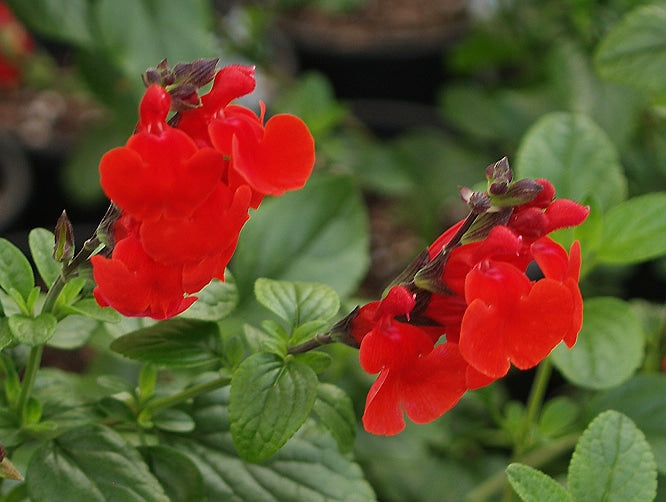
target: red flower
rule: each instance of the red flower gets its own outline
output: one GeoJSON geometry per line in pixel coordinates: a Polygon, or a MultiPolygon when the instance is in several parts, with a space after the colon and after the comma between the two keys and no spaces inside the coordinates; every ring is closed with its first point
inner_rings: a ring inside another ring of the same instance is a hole
{"type": "Polygon", "coordinates": [[[34,41],[30,34],[14,15],[5,2],[0,1],[0,87],[10,89],[15,88],[20,84],[25,60],[34,52],[34,41]]]}
{"type": "Polygon", "coordinates": [[[404,322],[399,322],[395,317],[408,314],[414,306],[414,298],[405,288],[398,286],[392,288],[384,300],[369,307],[369,311],[374,311],[374,327],[367,333],[362,332],[368,325],[366,315],[362,310],[353,324],[352,331],[361,342],[360,359],[362,367],[369,373],[380,373],[368,394],[363,420],[366,431],[376,434],[394,435],[404,428],[403,408],[411,420],[417,423],[425,423],[434,420],[453,407],[466,391],[465,372],[467,364],[460,356],[456,345],[447,343],[435,347],[432,338],[422,329],[404,322]]]}
{"type": "MultiPolygon", "coordinates": [[[[136,132],[124,146],[112,150],[103,156],[100,164],[101,184],[106,194],[122,212],[113,229],[115,245],[110,258],[96,256],[91,259],[97,284],[94,293],[100,305],[110,305],[127,316],[147,316],[164,319],[182,312],[197,299],[193,295],[214,278],[223,280],[225,268],[232,256],[250,207],[257,207],[264,194],[276,195],[303,186],[311,172],[314,161],[314,144],[306,125],[294,116],[276,115],[264,127],[260,118],[244,107],[228,104],[231,100],[250,92],[255,86],[253,67],[231,66],[218,71],[211,92],[201,98],[202,106],[182,111],[167,123],[167,117],[172,106],[170,94],[160,85],[154,83],[146,91],[139,108],[139,120],[136,132]],[[208,129],[215,131],[213,144],[208,129]]],[[[196,103],[198,98],[188,96],[189,102],[196,103]]]]}
{"type": "Polygon", "coordinates": [[[572,347],[582,324],[582,299],[578,286],[581,257],[579,243],[573,243],[569,254],[546,235],[557,229],[580,224],[587,216],[589,209],[569,200],[554,200],[555,190],[547,180],[536,180],[542,191],[530,202],[510,208],[504,219],[487,219],[494,227],[482,234],[476,228],[471,235],[486,235],[482,240],[459,245],[467,220],[461,221],[442,234],[428,249],[428,263],[402,285],[394,286],[381,302],[373,302],[361,308],[352,323],[351,332],[360,344],[360,363],[367,372],[379,374],[368,395],[363,421],[366,431],[379,434],[395,434],[404,428],[403,408],[414,422],[431,421],[455,405],[465,391],[482,387],[505,375],[512,364],[522,370],[540,363],[561,340],[572,347]],[[544,277],[533,281],[525,274],[529,262],[536,262],[544,277]]]}

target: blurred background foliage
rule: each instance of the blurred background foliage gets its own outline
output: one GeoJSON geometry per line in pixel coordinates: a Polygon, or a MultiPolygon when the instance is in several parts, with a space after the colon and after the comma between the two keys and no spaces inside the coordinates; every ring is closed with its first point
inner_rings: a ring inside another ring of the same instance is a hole
{"type": "MultiPolygon", "coordinates": [[[[482,180],[484,167],[507,154],[522,176],[547,176],[553,159],[520,146],[527,135],[556,135],[566,120],[573,120],[593,152],[574,151],[575,141],[565,142],[553,156],[577,155],[581,165],[593,166],[583,184],[574,174],[567,180],[554,180],[560,196],[577,196],[602,210],[621,202],[624,198],[666,189],[666,119],[664,85],[660,89],[629,85],[621,75],[600,75],[599,43],[630,10],[648,2],[632,0],[297,0],[241,1],[184,0],[6,0],[38,42],[32,57],[25,62],[22,88],[32,91],[28,103],[55,91],[68,107],[64,112],[78,113],[77,120],[53,122],[55,130],[73,124],[71,135],[54,134],[41,145],[30,144],[31,130],[18,131],[26,158],[30,160],[35,194],[26,200],[25,213],[8,222],[2,232],[20,232],[36,225],[52,227],[61,208],[66,207],[76,221],[95,224],[106,203],[98,185],[97,164],[102,153],[125,142],[136,121],[136,108],[144,88],[139,75],[167,56],[171,63],[220,56],[221,65],[239,62],[257,65],[259,87],[252,98],[265,100],[269,113],[290,112],[301,116],[311,128],[317,147],[315,194],[330,182],[336,192],[330,196],[344,207],[354,207],[352,217],[339,210],[340,218],[352,218],[355,239],[351,282],[340,286],[352,307],[350,293],[375,298],[395,274],[442,230],[464,214],[456,189],[482,180]],[[345,183],[331,182],[327,176],[345,176],[345,183]],[[357,208],[355,194],[366,203],[357,208]]],[[[466,395],[460,405],[437,422],[424,426],[410,425],[400,436],[386,440],[361,433],[356,442],[356,455],[381,500],[458,500],[471,491],[481,498],[492,485],[492,473],[502,472],[525,413],[522,405],[528,388],[531,372],[512,375],[506,381],[466,395]],[[491,475],[490,485],[478,485],[491,475]]],[[[582,284],[586,293],[663,301],[666,264],[662,259],[631,266],[597,266],[582,284]]],[[[574,445],[570,433],[581,430],[593,414],[587,398],[592,392],[578,389],[575,393],[558,374],[554,377],[550,392],[559,396],[549,402],[541,418],[536,440],[556,439],[552,446],[567,451],[574,445]]],[[[325,375],[352,395],[359,418],[371,378],[362,373],[347,347],[331,347],[339,355],[325,375]]],[[[239,273],[240,283],[248,290],[262,265],[250,255],[263,235],[259,217],[239,246],[240,263],[252,263],[252,271],[239,273]]],[[[647,333],[655,333],[647,342],[660,350],[663,316],[645,303],[641,319],[647,333]]],[[[564,472],[567,460],[551,460],[553,472],[564,472]]],[[[5,101],[18,96],[15,90],[3,92],[5,101]]],[[[294,279],[283,267],[280,278],[294,279]]]]}

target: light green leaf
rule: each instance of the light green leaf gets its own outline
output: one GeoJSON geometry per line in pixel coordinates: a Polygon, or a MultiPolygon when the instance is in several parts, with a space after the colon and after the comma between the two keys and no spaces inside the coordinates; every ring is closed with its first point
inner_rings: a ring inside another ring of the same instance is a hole
{"type": "Polygon", "coordinates": [[[55,243],[55,238],[53,233],[46,229],[42,228],[34,228],[29,234],[29,245],[32,257],[39,273],[47,288],[51,286],[60,273],[62,265],[53,258],[53,254],[55,243]]]}
{"type": "Polygon", "coordinates": [[[311,321],[329,320],[338,312],[340,304],[337,294],[332,288],[321,284],[282,281],[260,278],[255,283],[255,294],[258,301],[267,308],[289,323],[294,328],[311,321]]]}
{"type": "Polygon", "coordinates": [[[53,502],[55,492],[59,500],[71,502],[106,502],[110,501],[137,502],[169,502],[169,499],[157,480],[149,471],[138,452],[126,444],[122,437],[110,429],[97,425],[77,428],[39,446],[31,458],[26,475],[26,479],[30,500],[36,502],[53,502]]]}
{"type": "Polygon", "coordinates": [[[515,169],[517,178],[546,178],[552,182],[556,189],[558,198],[567,198],[579,201],[593,195],[604,210],[624,200],[627,190],[626,182],[616,149],[603,130],[586,116],[561,112],[546,114],[534,124],[524,136],[518,151],[515,169]]]}
{"type": "Polygon", "coordinates": [[[7,317],[0,317],[0,350],[11,344],[13,341],[13,335],[11,330],[9,326],[8,319],[7,317]]]}
{"type": "Polygon", "coordinates": [[[72,305],[67,306],[65,310],[98,321],[112,323],[116,323],[120,321],[121,315],[110,307],[100,307],[94,298],[86,298],[76,302],[72,305]]]}
{"type": "Polygon", "coordinates": [[[188,455],[203,474],[207,500],[237,502],[268,500],[275,501],[286,500],[316,502],[327,502],[335,500],[350,502],[369,502],[376,500],[371,487],[363,477],[363,471],[348,456],[340,453],[335,442],[323,427],[316,427],[309,420],[290,441],[271,458],[259,464],[248,463],[239,458],[234,448],[230,437],[228,411],[229,387],[206,394],[196,399],[194,405],[195,430],[192,435],[169,437],[169,444],[188,455]]]}
{"type": "Polygon", "coordinates": [[[552,478],[540,471],[524,464],[513,463],[506,467],[507,477],[512,487],[524,502],[571,502],[572,498],[565,488],[552,478]]]}
{"type": "Polygon", "coordinates": [[[573,400],[565,396],[559,396],[549,400],[545,403],[539,419],[538,426],[539,431],[546,436],[557,437],[561,435],[569,429],[574,423],[580,413],[579,408],[573,400]]]}
{"type": "Polygon", "coordinates": [[[205,498],[203,478],[199,470],[192,460],[185,454],[173,448],[158,445],[156,446],[141,446],[139,451],[151,472],[160,482],[171,502],[204,502],[205,498]]]}
{"type": "Polygon", "coordinates": [[[236,307],[238,303],[238,292],[232,274],[227,270],[225,273],[225,281],[223,282],[217,279],[212,280],[209,284],[196,294],[198,298],[196,302],[179,316],[186,318],[214,321],[220,320],[228,316],[236,307]]]}
{"type": "Polygon", "coordinates": [[[592,412],[600,412],[607,409],[612,409],[627,415],[645,435],[652,449],[660,472],[666,475],[666,398],[666,373],[648,374],[637,375],[617,388],[609,390],[593,403],[592,412]]]}
{"type": "Polygon", "coordinates": [[[317,374],[321,373],[328,369],[332,362],[332,356],[325,352],[313,350],[308,352],[294,355],[295,358],[311,367],[317,374]]]}
{"type": "Polygon", "coordinates": [[[58,322],[52,337],[48,341],[49,346],[65,350],[71,350],[82,347],[89,339],[93,333],[99,326],[98,321],[87,317],[76,315],[71,315],[58,322]]]}
{"type": "Polygon", "coordinates": [[[587,501],[603,500],[609,502],[618,501],[647,502],[655,499],[657,484],[657,472],[654,457],[643,434],[628,417],[618,412],[610,410],[602,413],[593,420],[578,441],[569,466],[568,485],[574,500],[587,501]]]}
{"type": "Polygon", "coordinates": [[[358,189],[349,177],[329,175],[314,175],[303,189],[288,193],[281,197],[264,201],[261,206],[244,227],[231,267],[235,276],[242,303],[251,298],[255,281],[260,277],[291,281],[315,282],[330,285],[341,298],[353,293],[366,272],[369,262],[368,247],[369,243],[367,217],[358,189]]]}
{"type": "Polygon", "coordinates": [[[595,62],[600,74],[605,78],[616,81],[649,93],[662,93],[666,91],[666,8],[660,4],[639,7],[624,17],[605,37],[598,46],[595,62]]]}
{"type": "Polygon", "coordinates": [[[180,409],[168,408],[155,415],[152,419],[153,424],[159,429],[172,432],[191,432],[195,427],[194,421],[190,415],[180,409]]]}
{"type": "Polygon", "coordinates": [[[32,269],[28,260],[18,248],[6,239],[0,237],[0,287],[8,293],[12,288],[19,292],[22,297],[26,300],[34,286],[34,277],[32,269]]]}
{"type": "Polygon", "coordinates": [[[129,333],[118,338],[110,345],[111,349],[131,359],[162,365],[174,367],[190,367],[208,364],[219,361],[219,330],[215,322],[180,319],[176,318],[161,322],[152,326],[129,333]]]}
{"type": "Polygon", "coordinates": [[[571,350],[561,344],[554,349],[551,355],[554,364],[567,380],[580,386],[595,389],[604,389],[616,386],[629,379],[639,366],[643,358],[645,338],[640,322],[629,304],[619,299],[611,297],[600,297],[586,300],[584,304],[584,319],[583,326],[575,346],[571,350]]]}
{"type": "Polygon", "coordinates": [[[57,320],[52,314],[44,313],[36,317],[30,317],[19,314],[13,315],[9,318],[8,324],[11,331],[15,338],[20,342],[31,346],[35,346],[43,344],[47,342],[55,332],[57,325],[57,320]]]}
{"type": "Polygon", "coordinates": [[[632,264],[651,259],[666,254],[666,206],[666,192],[658,192],[644,195],[630,199],[612,208],[604,217],[601,238],[597,253],[597,259],[601,262],[616,264],[632,264]]]}
{"type": "Polygon", "coordinates": [[[303,424],[310,413],[315,402],[318,381],[315,372],[306,364],[292,358],[284,360],[272,353],[257,353],[244,360],[232,376],[229,410],[230,428],[235,447],[242,458],[252,462],[261,462],[276,453],[294,434],[303,424]]]}
{"type": "Polygon", "coordinates": [[[353,449],[356,433],[357,423],[351,399],[346,393],[339,388],[331,384],[321,383],[318,388],[318,393],[313,410],[319,419],[328,429],[336,441],[341,452],[346,453],[353,449]]]}

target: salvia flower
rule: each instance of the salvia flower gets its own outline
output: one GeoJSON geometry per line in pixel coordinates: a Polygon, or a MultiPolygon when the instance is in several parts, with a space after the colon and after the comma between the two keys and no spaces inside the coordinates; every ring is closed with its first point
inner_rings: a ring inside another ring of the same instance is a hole
{"type": "Polygon", "coordinates": [[[125,144],[106,153],[100,161],[101,184],[105,193],[121,211],[110,231],[114,245],[110,256],[96,255],[91,260],[96,287],[94,293],[99,305],[115,307],[123,315],[166,319],[183,312],[196,300],[195,294],[213,278],[224,279],[224,271],[235,250],[239,234],[248,217],[250,207],[257,208],[264,195],[277,195],[303,186],[311,173],[314,163],[314,142],[306,126],[300,119],[288,114],[275,115],[263,125],[264,106],[260,118],[247,108],[229,102],[252,91],[255,87],[254,68],[236,65],[223,68],[216,73],[211,91],[202,97],[187,97],[188,106],[183,105],[183,95],[195,91],[212,77],[210,61],[201,60],[189,65],[178,65],[171,70],[165,60],[143,77],[148,86],[140,105],[136,131],[125,144]],[[179,112],[169,119],[171,111],[179,112]]]}
{"type": "MultiPolygon", "coordinates": [[[[552,231],[581,224],[590,212],[588,208],[567,199],[554,200],[555,190],[548,180],[513,180],[506,158],[489,167],[489,197],[493,203],[484,210],[475,205],[469,217],[446,230],[389,290],[383,300],[361,307],[351,325],[351,332],[360,346],[360,365],[371,374],[380,374],[368,393],[363,420],[366,430],[378,434],[396,434],[404,428],[403,411],[414,423],[433,421],[456,404],[465,391],[480,388],[506,375],[512,365],[520,369],[528,369],[538,364],[562,341],[570,348],[574,345],[582,324],[583,303],[578,284],[581,262],[580,245],[575,241],[568,252],[547,235],[552,231]],[[526,275],[529,263],[536,263],[542,276],[536,279],[526,275]]],[[[479,198],[467,190],[467,199],[479,198]]]]}

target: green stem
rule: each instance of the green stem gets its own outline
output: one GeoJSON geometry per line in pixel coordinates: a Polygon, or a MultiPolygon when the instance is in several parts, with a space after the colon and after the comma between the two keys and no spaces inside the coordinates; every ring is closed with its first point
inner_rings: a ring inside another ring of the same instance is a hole
{"type": "MultiPolygon", "coordinates": [[[[527,402],[523,423],[515,442],[511,462],[523,461],[523,456],[525,452],[531,446],[533,428],[541,409],[546,391],[552,371],[552,362],[547,358],[540,363],[537,369],[530,391],[527,402]]],[[[514,491],[505,479],[505,485],[503,497],[503,502],[509,502],[514,500],[514,491]]]]}
{"type": "MultiPolygon", "coordinates": [[[[562,437],[550,443],[527,454],[522,458],[521,463],[537,468],[560,456],[574,447],[580,436],[580,432],[575,432],[562,437]]],[[[479,502],[487,500],[502,489],[505,485],[506,481],[505,469],[502,469],[488,478],[468,494],[466,500],[469,502],[479,502]]]]}
{"type": "Polygon", "coordinates": [[[196,385],[190,387],[176,394],[154,399],[148,402],[140,411],[144,412],[147,411],[153,414],[157,411],[164,409],[197,396],[228,385],[231,381],[230,376],[224,376],[196,385]]]}
{"type": "Polygon", "coordinates": [[[31,348],[20,391],[16,406],[16,409],[19,414],[18,416],[22,423],[25,413],[25,412],[36,377],[41,364],[41,361],[44,345],[39,345],[31,348]]]}
{"type": "Polygon", "coordinates": [[[302,343],[291,347],[286,351],[290,354],[297,354],[307,352],[314,349],[324,345],[330,344],[334,342],[330,333],[323,334],[316,334],[313,338],[302,343]]]}

